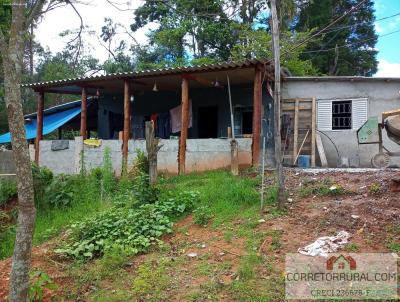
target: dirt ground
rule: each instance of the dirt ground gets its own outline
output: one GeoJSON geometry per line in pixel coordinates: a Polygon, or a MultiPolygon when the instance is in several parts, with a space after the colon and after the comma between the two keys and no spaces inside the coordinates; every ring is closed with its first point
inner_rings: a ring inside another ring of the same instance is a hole
{"type": "MultiPolygon", "coordinates": [[[[297,252],[299,248],[311,243],[320,236],[333,235],[343,229],[351,234],[349,245],[352,252],[388,252],[400,244],[400,200],[398,192],[392,192],[390,180],[400,176],[400,171],[379,171],[359,173],[334,172],[313,174],[290,169],[286,174],[286,186],[288,190],[288,212],[284,215],[277,216],[267,212],[264,216],[254,227],[253,234],[262,234],[263,238],[258,242],[257,253],[270,257],[277,271],[283,271],[285,253],[297,252]],[[327,194],[309,190],[323,185],[341,188],[341,192],[337,194],[327,194]],[[279,234],[276,238],[272,234],[279,234]]],[[[173,261],[183,260],[167,271],[169,279],[175,280],[167,286],[162,301],[187,301],[188,293],[194,292],[211,281],[225,287],[240,277],[238,273],[241,259],[248,254],[249,244],[245,237],[239,234],[242,225],[249,222],[239,219],[228,226],[219,228],[196,226],[190,216],[176,223],[174,233],[164,238],[168,249],[162,254],[173,261]]],[[[50,242],[33,249],[33,267],[48,273],[60,287],[56,292],[46,291],[45,300],[50,301],[68,288],[72,284],[71,276],[67,276],[68,263],[58,261],[52,250],[54,243],[50,242]]],[[[6,300],[8,288],[9,274],[11,259],[0,261],[0,301],[6,300]]],[[[138,266],[145,261],[159,257],[156,251],[152,253],[135,257],[126,269],[127,275],[134,274],[138,266]]],[[[221,290],[218,294],[218,301],[233,301],[228,291],[221,290]]],[[[83,293],[78,301],[90,301],[84,297],[90,294],[83,293]]],[[[270,279],[269,272],[261,273],[261,278],[270,279]]],[[[114,286],[104,281],[101,286],[114,286]]],[[[91,288],[81,288],[82,292],[91,288]]]]}

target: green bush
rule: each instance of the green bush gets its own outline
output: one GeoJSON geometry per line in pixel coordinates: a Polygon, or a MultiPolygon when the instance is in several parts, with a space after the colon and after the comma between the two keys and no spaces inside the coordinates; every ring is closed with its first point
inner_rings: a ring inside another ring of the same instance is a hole
{"type": "Polygon", "coordinates": [[[17,189],[16,182],[11,180],[0,180],[0,205],[5,203],[11,198],[17,194],[17,189]]]}
{"type": "Polygon", "coordinates": [[[52,171],[45,167],[40,167],[37,165],[33,163],[32,166],[32,171],[34,188],[35,198],[36,205],[39,206],[43,205],[45,202],[44,200],[46,188],[50,185],[53,179],[53,175],[52,171]]]}
{"type": "Polygon", "coordinates": [[[172,218],[189,210],[193,207],[194,201],[198,194],[194,192],[182,193],[175,197],[157,201],[152,204],[143,204],[134,208],[118,207],[114,206],[106,211],[84,221],[76,224],[72,225],[69,231],[69,240],[67,244],[56,251],[71,257],[81,259],[89,259],[101,256],[108,250],[115,247],[117,245],[122,247],[131,254],[135,254],[146,251],[150,246],[158,242],[160,237],[164,234],[172,231],[172,218]]]}
{"type": "Polygon", "coordinates": [[[52,206],[69,206],[73,201],[75,194],[80,192],[75,192],[74,177],[65,175],[61,175],[54,178],[45,191],[45,196],[46,204],[52,206]]]}
{"type": "Polygon", "coordinates": [[[212,217],[212,213],[209,207],[204,206],[200,206],[202,207],[199,207],[193,211],[193,217],[195,224],[202,225],[207,225],[209,221],[212,217]]]}

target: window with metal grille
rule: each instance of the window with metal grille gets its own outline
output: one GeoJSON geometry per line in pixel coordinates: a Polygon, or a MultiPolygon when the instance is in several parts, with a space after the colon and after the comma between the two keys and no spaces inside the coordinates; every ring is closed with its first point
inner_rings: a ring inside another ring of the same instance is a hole
{"type": "Polygon", "coordinates": [[[345,101],[332,101],[332,130],[352,129],[352,102],[351,100],[345,101]]]}

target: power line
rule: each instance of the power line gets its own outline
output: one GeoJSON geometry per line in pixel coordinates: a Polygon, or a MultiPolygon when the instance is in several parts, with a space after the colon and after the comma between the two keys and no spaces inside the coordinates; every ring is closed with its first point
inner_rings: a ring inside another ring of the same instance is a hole
{"type": "MultiPolygon", "coordinates": [[[[303,54],[307,53],[311,53],[326,52],[334,50],[338,48],[343,48],[353,46],[359,44],[375,39],[375,37],[367,39],[366,39],[353,43],[349,43],[345,45],[338,46],[333,48],[325,49],[313,50],[300,52],[303,54]]],[[[379,35],[378,38],[384,37],[387,36],[400,32],[400,29],[386,34],[379,35]]]]}
{"type": "Polygon", "coordinates": [[[330,27],[338,22],[344,18],[344,17],[358,9],[361,5],[365,3],[368,0],[362,0],[362,1],[339,17],[317,32],[306,38],[302,41],[293,47],[283,52],[281,56],[282,56],[294,50],[310,40],[324,33],[324,31],[330,28],[330,27]]]}
{"type": "MultiPolygon", "coordinates": [[[[332,30],[325,32],[325,34],[337,31],[344,29],[353,27],[354,26],[356,27],[360,25],[364,25],[366,23],[364,22],[359,22],[351,25],[341,26],[342,27],[333,28],[332,30]]],[[[398,16],[400,16],[400,12],[397,13],[386,17],[384,17],[376,20],[373,22],[378,22],[392,18],[398,16]]]]}

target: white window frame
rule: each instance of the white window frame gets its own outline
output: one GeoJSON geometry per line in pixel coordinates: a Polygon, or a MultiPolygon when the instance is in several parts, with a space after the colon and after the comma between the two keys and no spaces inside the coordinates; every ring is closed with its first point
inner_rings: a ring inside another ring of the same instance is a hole
{"type": "Polygon", "coordinates": [[[347,131],[357,131],[360,126],[368,119],[369,113],[369,101],[367,97],[359,98],[360,97],[354,98],[350,97],[348,98],[326,99],[318,99],[317,102],[317,113],[316,111],[317,129],[320,131],[340,132],[347,131]],[[338,101],[352,101],[352,129],[338,129],[332,130],[332,103],[338,101]],[[359,125],[354,125],[355,118],[354,115],[354,102],[361,102],[365,102],[365,116],[358,119],[362,119],[359,125]],[[325,113],[325,116],[320,116],[320,110],[329,110],[329,112],[325,113]],[[324,123],[323,127],[320,123],[324,123]],[[325,103],[325,108],[322,107],[325,103]],[[326,119],[329,117],[329,120],[326,119]]]}

